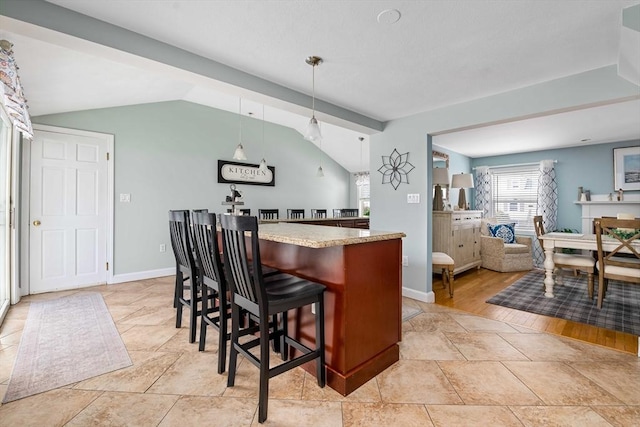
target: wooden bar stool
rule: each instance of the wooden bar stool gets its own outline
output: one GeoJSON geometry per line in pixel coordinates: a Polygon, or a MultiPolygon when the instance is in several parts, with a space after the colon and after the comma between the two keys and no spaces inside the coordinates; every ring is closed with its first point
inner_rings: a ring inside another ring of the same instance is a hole
{"type": "Polygon", "coordinates": [[[445,253],[441,252],[432,252],[432,264],[434,272],[440,269],[442,276],[443,284],[443,288],[449,287],[449,291],[450,297],[453,297],[454,287],[454,269],[455,265],[454,261],[450,256],[445,253]]]}

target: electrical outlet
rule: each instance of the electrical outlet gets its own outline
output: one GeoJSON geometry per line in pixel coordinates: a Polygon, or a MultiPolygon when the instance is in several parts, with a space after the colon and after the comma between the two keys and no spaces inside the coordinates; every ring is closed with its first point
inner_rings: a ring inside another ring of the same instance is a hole
{"type": "Polygon", "coordinates": [[[130,194],[121,193],[120,196],[120,202],[127,203],[131,202],[130,201],[130,194]]]}
{"type": "Polygon", "coordinates": [[[159,251],[162,252],[166,252],[166,245],[164,244],[160,244],[160,246],[159,251]]]}
{"type": "Polygon", "coordinates": [[[402,256],[402,264],[403,266],[407,266],[409,265],[408,256],[402,256]]]}

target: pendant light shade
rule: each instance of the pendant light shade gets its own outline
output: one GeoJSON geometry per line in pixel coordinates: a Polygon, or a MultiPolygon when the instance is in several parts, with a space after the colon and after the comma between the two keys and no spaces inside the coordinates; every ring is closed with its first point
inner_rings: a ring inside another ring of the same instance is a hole
{"type": "Polygon", "coordinates": [[[238,144],[234,153],[233,158],[235,160],[247,160],[247,158],[244,152],[244,150],[242,144],[238,144]]]}
{"type": "Polygon", "coordinates": [[[242,143],[242,106],[241,108],[242,101],[240,97],[239,102],[239,143],[234,153],[233,158],[235,160],[247,160],[247,158],[244,151],[242,143]]]}
{"type": "Polygon", "coordinates": [[[315,67],[321,64],[323,60],[319,57],[315,56],[311,56],[306,59],[306,63],[312,66],[313,71],[312,74],[312,116],[307,127],[306,132],[304,138],[309,141],[314,142],[319,142],[322,138],[320,128],[317,120],[315,117],[315,67]]]}
{"type": "Polygon", "coordinates": [[[312,142],[316,142],[320,141],[322,137],[321,134],[317,119],[312,116],[307,127],[306,133],[304,138],[312,142]]]}

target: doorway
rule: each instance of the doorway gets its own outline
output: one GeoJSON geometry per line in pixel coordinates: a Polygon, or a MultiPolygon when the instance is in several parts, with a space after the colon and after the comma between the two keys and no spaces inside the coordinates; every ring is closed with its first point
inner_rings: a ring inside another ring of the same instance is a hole
{"type": "Polygon", "coordinates": [[[113,205],[113,135],[40,125],[34,125],[34,139],[30,148],[29,161],[29,214],[25,226],[28,230],[29,294],[71,289],[108,283],[112,277],[113,205]]]}

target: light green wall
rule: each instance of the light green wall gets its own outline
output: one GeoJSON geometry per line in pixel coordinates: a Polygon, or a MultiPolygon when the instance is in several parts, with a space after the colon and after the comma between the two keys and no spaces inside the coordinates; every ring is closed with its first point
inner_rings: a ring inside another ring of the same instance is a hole
{"type": "MultiPolygon", "coordinates": [[[[217,159],[231,160],[238,141],[239,120],[236,114],[182,101],[175,101],[33,117],[35,123],[106,133],[115,135],[115,153],[114,274],[135,273],[171,267],[174,263],[168,232],[167,211],[171,209],[193,209],[206,208],[217,213],[227,209],[220,204],[230,192],[228,184],[217,184],[217,159]],[[131,203],[119,203],[120,193],[131,193],[131,203]],[[167,253],[159,253],[159,245],[167,244],[167,253]]],[[[325,208],[329,210],[349,206],[350,188],[353,182],[348,172],[333,160],[323,156],[324,179],[315,177],[320,157],[318,147],[306,141],[296,130],[265,122],[264,154],[269,165],[275,167],[276,187],[237,185],[245,200],[245,205],[255,216],[258,208],[279,208],[281,217],[286,217],[286,208],[325,208]]],[[[262,156],[262,121],[243,116],[242,120],[243,144],[250,163],[258,164],[262,156]]]]}

